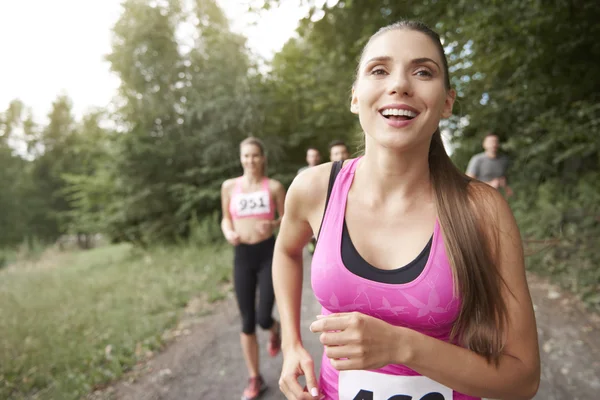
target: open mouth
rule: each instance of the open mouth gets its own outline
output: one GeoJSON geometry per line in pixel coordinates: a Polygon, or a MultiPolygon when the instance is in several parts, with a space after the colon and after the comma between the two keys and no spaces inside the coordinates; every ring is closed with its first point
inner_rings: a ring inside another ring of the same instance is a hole
{"type": "Polygon", "coordinates": [[[385,109],[380,112],[383,117],[390,120],[397,121],[406,121],[411,120],[418,116],[418,113],[409,110],[401,109],[393,109],[385,109]]]}

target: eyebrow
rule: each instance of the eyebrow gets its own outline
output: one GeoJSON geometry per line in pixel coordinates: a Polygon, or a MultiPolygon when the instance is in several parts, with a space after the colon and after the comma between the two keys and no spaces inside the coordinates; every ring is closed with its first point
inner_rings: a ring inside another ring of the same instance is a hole
{"type": "MultiPolygon", "coordinates": [[[[441,69],[438,63],[432,59],[426,57],[422,57],[420,58],[412,59],[410,63],[414,65],[417,64],[421,64],[425,63],[430,62],[434,64],[441,70],[441,69]]],[[[366,65],[367,65],[373,62],[387,62],[392,61],[392,57],[388,56],[378,56],[380,57],[375,57],[368,60],[365,64],[366,65]]]]}

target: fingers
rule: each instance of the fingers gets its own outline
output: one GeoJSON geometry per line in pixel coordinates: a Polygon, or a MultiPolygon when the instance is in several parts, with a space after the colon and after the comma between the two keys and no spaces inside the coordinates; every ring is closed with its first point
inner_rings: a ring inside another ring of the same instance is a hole
{"type": "Polygon", "coordinates": [[[314,364],[313,360],[309,358],[305,360],[301,363],[302,368],[304,372],[306,380],[306,385],[311,399],[315,399],[319,398],[319,391],[315,371],[314,364]]]}
{"type": "Polygon", "coordinates": [[[365,353],[364,347],[356,345],[343,345],[341,346],[325,346],[325,355],[330,359],[337,359],[341,360],[346,359],[351,359],[360,360],[364,359],[365,353]]]}
{"type": "Polygon", "coordinates": [[[305,392],[298,382],[297,375],[293,374],[282,374],[279,383],[280,391],[285,395],[287,400],[313,400],[313,397],[309,394],[305,392]]]}
{"type": "Polygon", "coordinates": [[[314,366],[314,362],[311,356],[305,352],[301,352],[296,360],[290,364],[285,365],[279,383],[280,388],[287,399],[294,400],[315,400],[320,398],[320,395],[314,366]],[[302,388],[298,382],[298,375],[304,375],[306,379],[306,387],[302,388]]]}
{"type": "Polygon", "coordinates": [[[353,325],[357,325],[360,323],[361,319],[360,313],[344,313],[342,314],[334,314],[327,316],[319,316],[317,321],[314,321],[310,326],[311,332],[315,333],[319,332],[336,331],[342,331],[353,325]]]}
{"type": "Polygon", "coordinates": [[[339,346],[351,344],[357,344],[361,342],[363,337],[360,331],[348,329],[341,331],[328,331],[320,333],[319,340],[323,345],[328,346],[339,346]]]}
{"type": "Polygon", "coordinates": [[[360,369],[357,362],[351,359],[330,359],[329,361],[334,368],[339,371],[347,370],[360,369]]]}

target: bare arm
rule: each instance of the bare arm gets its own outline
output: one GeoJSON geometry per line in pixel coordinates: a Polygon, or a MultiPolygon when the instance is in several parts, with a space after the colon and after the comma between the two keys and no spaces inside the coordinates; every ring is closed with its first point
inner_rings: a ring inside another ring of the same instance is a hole
{"type": "Polygon", "coordinates": [[[283,341],[282,345],[284,348],[301,343],[299,322],[303,269],[302,251],[312,236],[312,230],[305,213],[304,197],[306,193],[300,182],[294,181],[289,190],[285,203],[285,213],[282,219],[280,232],[278,236],[275,248],[273,262],[273,278],[275,294],[283,331],[283,341]]]}
{"type": "MultiPolygon", "coordinates": [[[[497,215],[493,219],[493,224],[488,224],[488,229],[499,229],[499,245],[496,255],[500,273],[506,284],[503,293],[507,306],[509,320],[507,325],[506,342],[498,366],[488,363],[486,359],[469,350],[411,331],[403,339],[411,341],[412,354],[400,356],[407,366],[443,384],[461,392],[476,396],[503,399],[531,399],[537,391],[540,377],[540,363],[535,318],[531,299],[525,276],[524,259],[520,234],[512,213],[504,199],[497,191],[480,185],[486,197],[496,207],[497,215]]],[[[486,207],[484,201],[475,206],[486,207]]]]}
{"type": "Polygon", "coordinates": [[[231,197],[231,190],[235,180],[230,179],[223,182],[221,189],[221,197],[222,215],[221,228],[224,236],[230,244],[237,245],[239,242],[239,237],[235,231],[229,208],[231,197]]]}
{"type": "Polygon", "coordinates": [[[273,262],[273,281],[277,306],[281,320],[282,334],[282,348],[284,360],[279,385],[286,398],[299,400],[319,398],[313,360],[303,347],[300,329],[300,314],[303,271],[303,249],[313,235],[313,227],[320,223],[327,187],[327,168],[314,167],[297,176],[290,188],[285,200],[285,210],[275,248],[273,262]],[[308,391],[312,393],[305,392],[298,382],[299,375],[305,375],[308,391]]]}
{"type": "Polygon", "coordinates": [[[273,228],[276,228],[280,226],[284,213],[286,192],[284,187],[279,181],[271,180],[272,184],[271,188],[273,195],[277,211],[278,218],[271,222],[273,228]]]}

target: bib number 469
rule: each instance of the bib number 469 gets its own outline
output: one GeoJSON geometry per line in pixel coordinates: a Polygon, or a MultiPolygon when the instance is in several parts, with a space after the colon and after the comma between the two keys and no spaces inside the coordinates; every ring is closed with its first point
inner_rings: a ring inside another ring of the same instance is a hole
{"type": "MultiPolygon", "coordinates": [[[[363,389],[358,392],[356,396],[353,400],[374,400],[374,392],[363,389]]],[[[444,396],[437,392],[433,392],[426,394],[418,400],[442,400],[446,400],[444,396]]],[[[413,399],[413,397],[409,395],[398,394],[388,398],[388,400],[416,400],[418,399],[413,399]]]]}
{"type": "Polygon", "coordinates": [[[349,371],[340,371],[338,385],[339,400],[453,400],[453,390],[424,376],[402,376],[379,373],[374,371],[356,370],[349,371]]]}

